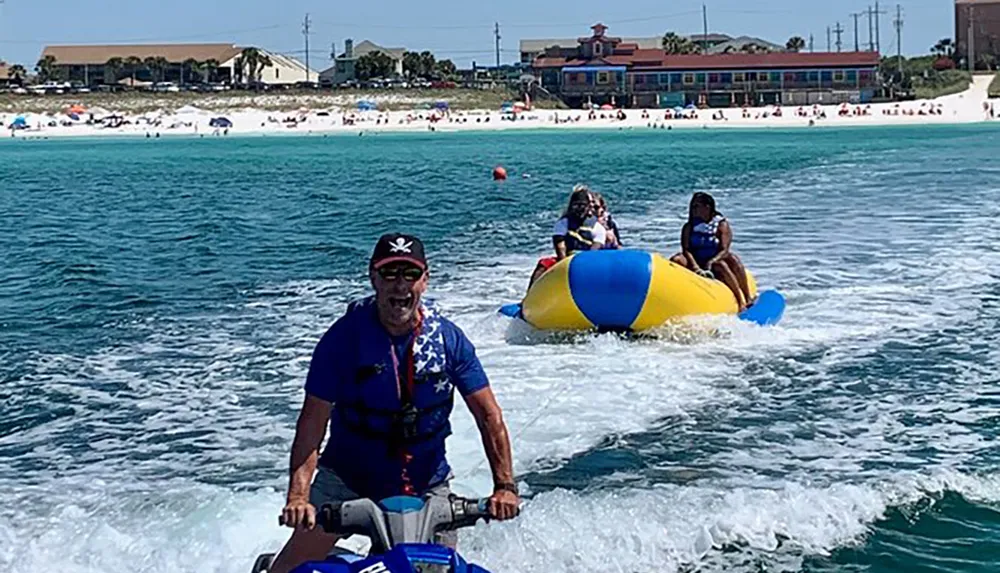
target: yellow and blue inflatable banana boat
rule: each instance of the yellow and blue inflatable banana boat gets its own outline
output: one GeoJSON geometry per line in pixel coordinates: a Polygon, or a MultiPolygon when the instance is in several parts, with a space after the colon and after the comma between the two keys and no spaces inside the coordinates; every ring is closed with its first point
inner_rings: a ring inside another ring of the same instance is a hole
{"type": "MultiPolygon", "coordinates": [[[[636,250],[598,250],[578,253],[556,264],[532,285],[522,303],[506,305],[500,311],[503,315],[521,318],[534,327],[543,330],[561,330],[644,331],[684,317],[711,314],[736,314],[738,309],[736,298],[725,284],[720,281],[702,277],[659,255],[636,250]]],[[[773,290],[758,292],[755,280],[748,270],[747,277],[750,288],[757,301],[740,315],[741,319],[761,325],[775,324],[780,320],[785,308],[784,296],[773,290]]]]}

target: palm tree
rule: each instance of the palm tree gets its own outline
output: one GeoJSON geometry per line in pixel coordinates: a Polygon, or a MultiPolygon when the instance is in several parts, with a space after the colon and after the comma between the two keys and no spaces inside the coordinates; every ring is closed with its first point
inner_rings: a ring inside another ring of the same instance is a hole
{"type": "Polygon", "coordinates": [[[134,87],[136,79],[136,73],[143,63],[141,59],[134,55],[126,58],[124,62],[128,68],[130,72],[131,80],[131,86],[134,87]]]}
{"type": "Polygon", "coordinates": [[[263,54],[256,48],[243,48],[243,52],[240,53],[240,57],[247,69],[246,74],[247,83],[256,81],[257,77],[257,69],[261,64],[261,57],[263,54]]]}
{"type": "Polygon", "coordinates": [[[667,32],[662,39],[661,44],[665,52],[670,55],[693,54],[700,52],[700,48],[688,38],[680,36],[673,32],[667,32]]]}
{"type": "Polygon", "coordinates": [[[218,61],[214,59],[209,59],[201,64],[200,68],[203,74],[205,84],[206,83],[211,83],[212,79],[214,78],[215,72],[219,67],[220,65],[218,61]]]}
{"type": "Polygon", "coordinates": [[[457,69],[454,63],[450,60],[446,59],[446,60],[437,61],[435,65],[435,72],[441,80],[446,80],[451,78],[457,73],[457,69]]]}
{"type": "Polygon", "coordinates": [[[166,58],[158,55],[155,59],[157,69],[159,73],[159,77],[161,82],[165,81],[166,77],[166,73],[169,68],[171,64],[166,58]]]}
{"type": "Polygon", "coordinates": [[[235,58],[233,65],[233,75],[232,82],[235,84],[242,84],[243,82],[246,64],[242,54],[235,58]]]}
{"type": "Polygon", "coordinates": [[[119,57],[112,57],[105,63],[104,84],[108,84],[108,85],[117,83],[120,74],[124,67],[124,60],[119,57]]]}
{"type": "Polygon", "coordinates": [[[954,54],[954,46],[952,40],[949,38],[943,38],[936,43],[932,48],[932,53],[945,57],[952,57],[954,54]]]}
{"type": "Polygon", "coordinates": [[[799,52],[806,47],[806,41],[802,37],[796,36],[792,36],[786,43],[786,49],[790,52],[799,52]]]}
{"type": "Polygon", "coordinates": [[[268,55],[262,52],[259,52],[258,57],[258,67],[256,75],[255,80],[258,84],[261,82],[264,69],[271,67],[274,65],[272,61],[268,55]]]}
{"type": "Polygon", "coordinates": [[[152,82],[156,83],[159,81],[157,72],[158,62],[156,57],[150,56],[143,60],[143,66],[149,71],[152,82]]]}
{"type": "Polygon", "coordinates": [[[55,74],[56,58],[51,55],[46,55],[37,62],[35,69],[39,77],[39,80],[44,83],[53,78],[55,74]]]}
{"type": "Polygon", "coordinates": [[[420,68],[420,76],[424,78],[430,77],[434,71],[436,63],[434,55],[429,51],[423,51],[420,55],[420,59],[421,63],[420,68]]]}
{"type": "Polygon", "coordinates": [[[408,52],[404,52],[403,61],[403,68],[405,76],[410,79],[414,79],[420,75],[422,64],[421,57],[419,53],[406,51],[408,52]]]}
{"type": "Polygon", "coordinates": [[[190,80],[192,76],[196,74],[200,67],[200,63],[194,58],[188,58],[182,63],[181,70],[181,85],[185,85],[190,80]]]}
{"type": "Polygon", "coordinates": [[[23,65],[18,64],[14,64],[9,70],[9,77],[14,81],[18,83],[18,85],[22,85],[27,72],[23,65]]]}

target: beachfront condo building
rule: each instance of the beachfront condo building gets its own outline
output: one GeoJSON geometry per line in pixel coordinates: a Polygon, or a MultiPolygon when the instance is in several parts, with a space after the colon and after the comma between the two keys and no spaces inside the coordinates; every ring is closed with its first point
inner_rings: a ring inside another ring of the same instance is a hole
{"type": "Polygon", "coordinates": [[[873,99],[877,85],[878,54],[873,52],[804,53],[776,51],[763,40],[749,39],[761,50],[754,53],[742,53],[732,50],[709,50],[702,54],[670,54],[661,47],[649,48],[607,34],[607,26],[596,24],[590,36],[578,38],[575,48],[569,49],[560,46],[546,49],[532,61],[532,70],[544,89],[560,98],[572,107],[601,104],[631,107],[656,107],[669,108],[690,105],[716,107],[775,104],[790,105],[832,104],[845,102],[864,103],[873,99]]]}
{"type": "Polygon", "coordinates": [[[964,63],[963,67],[970,68],[970,57],[975,69],[994,69],[1000,62],[1000,0],[955,0],[955,37],[956,51],[955,60],[964,63]]]}
{"type": "Polygon", "coordinates": [[[289,85],[307,81],[316,82],[318,74],[312,70],[307,74],[306,66],[296,59],[259,48],[240,47],[234,44],[218,43],[210,44],[70,45],[45,46],[39,60],[39,67],[46,66],[48,75],[63,81],[76,82],[86,86],[119,84],[137,87],[166,82],[177,84],[216,83],[220,84],[255,83],[266,85],[289,85]]]}

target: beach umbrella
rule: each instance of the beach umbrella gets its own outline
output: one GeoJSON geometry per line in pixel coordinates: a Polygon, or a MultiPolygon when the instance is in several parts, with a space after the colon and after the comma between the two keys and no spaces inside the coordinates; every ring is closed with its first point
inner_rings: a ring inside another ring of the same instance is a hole
{"type": "Polygon", "coordinates": [[[359,111],[370,111],[376,108],[375,104],[371,102],[367,101],[360,101],[356,104],[359,111]]]}
{"type": "Polygon", "coordinates": [[[448,110],[449,108],[449,104],[445,101],[438,101],[434,103],[434,108],[441,110],[448,110]]]}
{"type": "Polygon", "coordinates": [[[613,110],[614,108],[612,105],[608,104],[604,104],[600,106],[601,111],[602,110],[613,110]]]}

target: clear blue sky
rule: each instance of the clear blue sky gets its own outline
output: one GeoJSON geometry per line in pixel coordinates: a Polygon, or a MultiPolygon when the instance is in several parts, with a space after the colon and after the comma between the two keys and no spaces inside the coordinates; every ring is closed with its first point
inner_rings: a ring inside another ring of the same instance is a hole
{"type": "MultiPolygon", "coordinates": [[[[385,46],[432,51],[465,67],[472,61],[490,65],[494,60],[493,22],[501,23],[503,62],[516,61],[519,39],[581,36],[589,33],[588,26],[600,20],[609,26],[611,34],[623,36],[654,36],[669,30],[694,34],[702,31],[701,0],[564,1],[508,0],[501,2],[481,2],[473,0],[438,0],[427,2],[408,0],[357,1],[301,0],[0,0],[0,59],[33,67],[44,45],[62,43],[228,42],[256,46],[303,58],[302,20],[308,11],[313,19],[311,66],[318,70],[328,66],[331,41],[341,50],[344,38],[370,39],[385,46]]],[[[854,48],[852,12],[862,12],[874,1],[862,0],[707,0],[710,32],[757,36],[783,44],[791,35],[815,36],[815,50],[826,49],[826,26],[843,25],[844,50],[854,48]]],[[[954,0],[903,0],[903,52],[908,55],[925,54],[938,39],[954,35],[954,0]]],[[[895,2],[882,2],[881,29],[882,51],[895,53],[895,2]]],[[[868,36],[867,17],[858,19],[862,44],[868,36]]]]}

